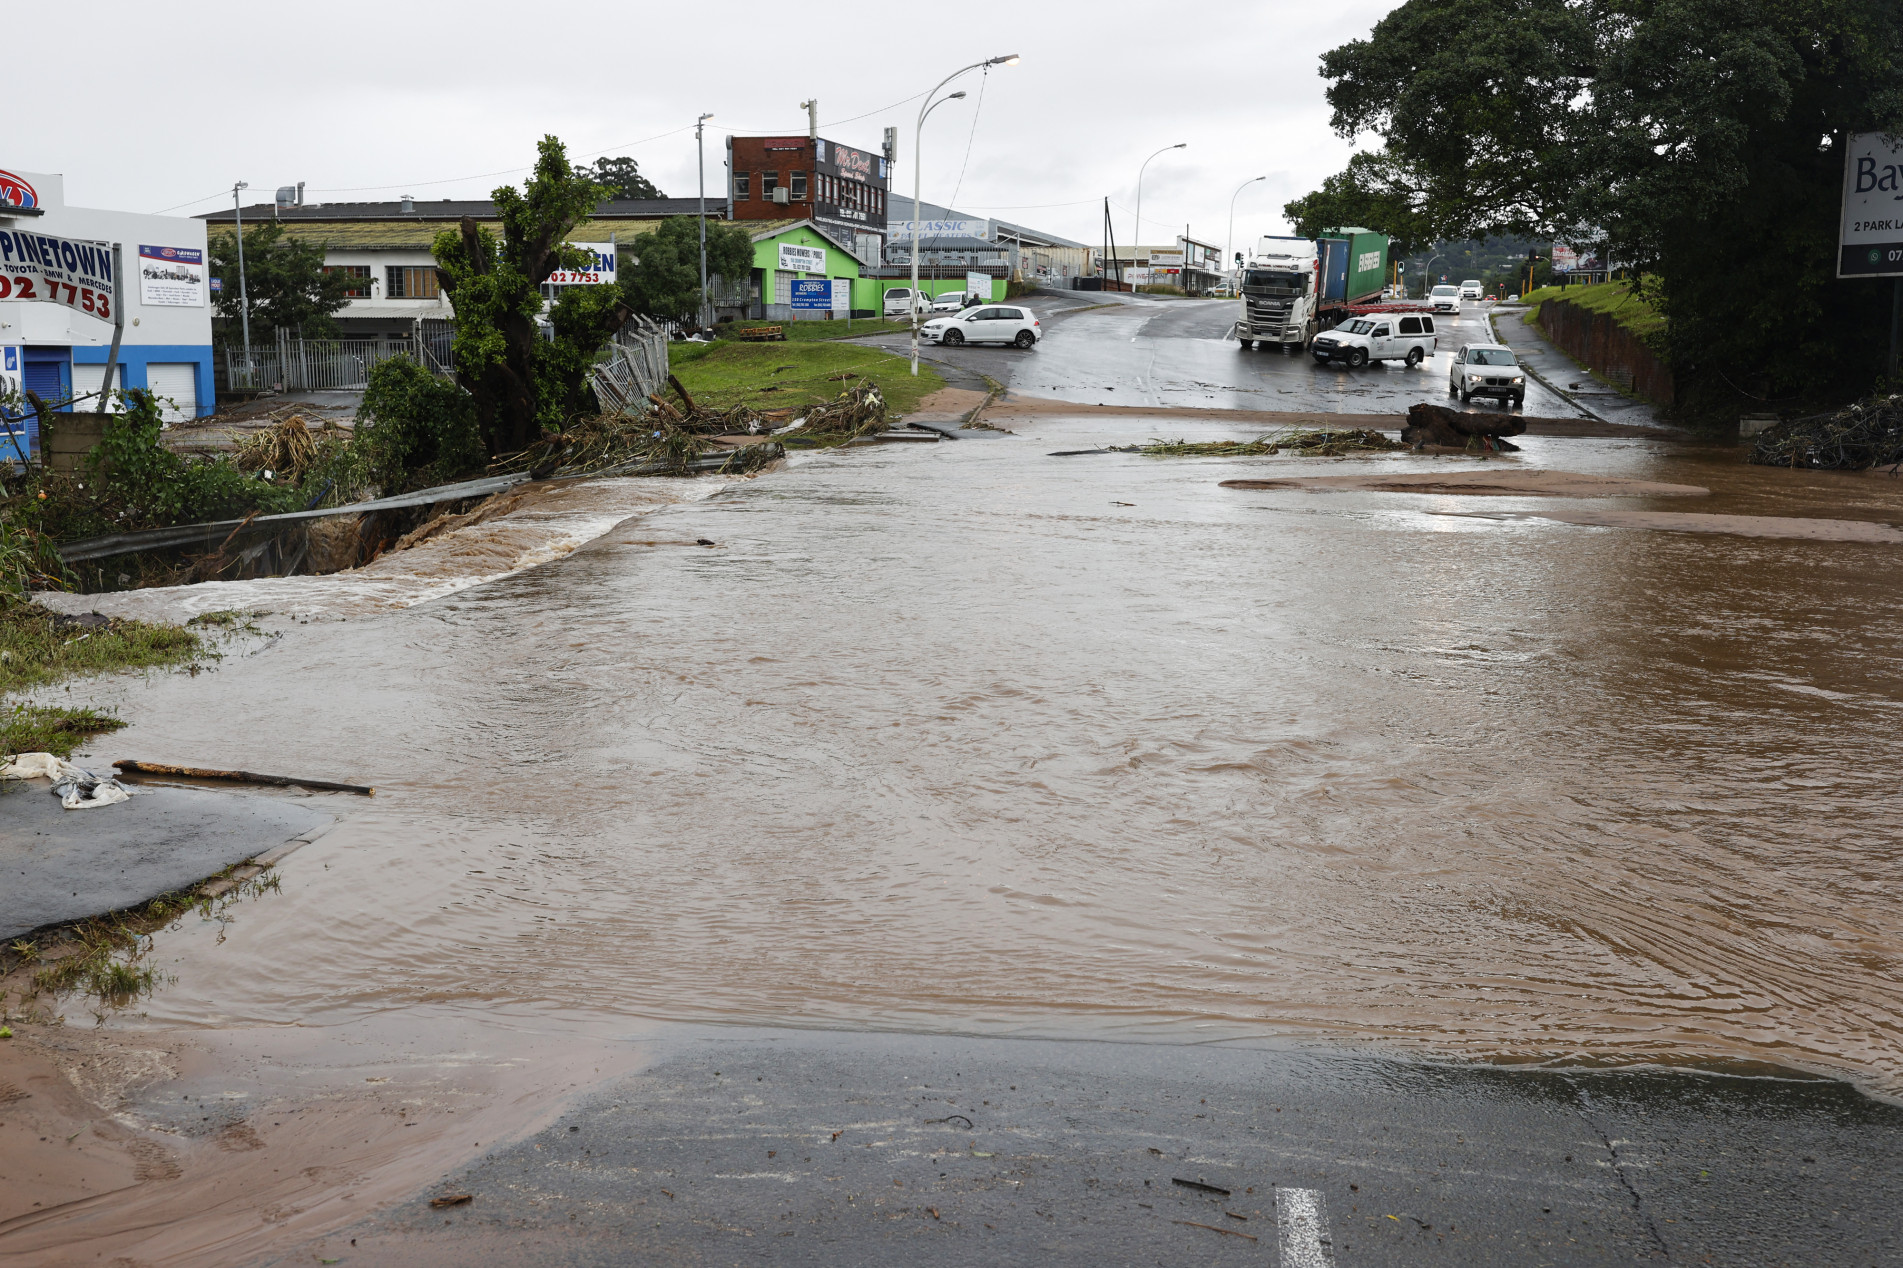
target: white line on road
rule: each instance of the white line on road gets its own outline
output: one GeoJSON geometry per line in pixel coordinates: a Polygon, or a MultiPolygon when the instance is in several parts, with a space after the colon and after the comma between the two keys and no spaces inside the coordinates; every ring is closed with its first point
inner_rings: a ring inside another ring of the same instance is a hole
{"type": "Polygon", "coordinates": [[[1332,1268],[1332,1243],[1328,1230],[1323,1195],[1318,1190],[1278,1187],[1275,1191],[1281,1268],[1332,1268]]]}

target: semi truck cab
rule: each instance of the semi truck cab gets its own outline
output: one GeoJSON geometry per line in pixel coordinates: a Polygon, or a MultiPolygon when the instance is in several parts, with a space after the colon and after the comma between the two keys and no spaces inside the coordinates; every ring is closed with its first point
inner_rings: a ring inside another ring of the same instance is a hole
{"type": "Polygon", "coordinates": [[[1241,272],[1241,314],[1235,335],[1244,349],[1275,343],[1298,351],[1314,337],[1317,327],[1315,300],[1319,275],[1318,261],[1313,254],[1306,256],[1258,257],[1241,272]]]}

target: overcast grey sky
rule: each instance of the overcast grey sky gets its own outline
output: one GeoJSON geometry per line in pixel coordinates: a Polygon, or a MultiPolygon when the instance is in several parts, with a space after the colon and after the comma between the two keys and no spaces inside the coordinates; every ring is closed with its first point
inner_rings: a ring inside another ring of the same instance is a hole
{"type": "Polygon", "coordinates": [[[1182,140],[1190,147],[1155,159],[1143,186],[1144,242],[1167,241],[1187,223],[1195,237],[1221,243],[1236,186],[1265,175],[1236,200],[1235,241],[1286,230],[1280,207],[1342,166],[1351,147],[1328,130],[1318,54],[1366,32],[1392,4],[1375,0],[1323,6],[1217,0],[1179,6],[1066,0],[1003,7],[889,4],[862,9],[733,1],[715,5],[575,1],[552,8],[479,0],[453,5],[357,0],[282,7],[211,0],[96,1],[77,9],[31,6],[8,14],[10,117],[0,167],[64,173],[70,203],[186,215],[212,209],[240,178],[264,201],[277,185],[306,181],[311,201],[485,196],[498,182],[519,180],[542,133],[558,134],[576,158],[626,153],[671,197],[695,193],[694,115],[712,110],[706,153],[710,196],[720,189],[726,133],[805,132],[801,100],[818,95],[822,137],[872,149],[887,124],[901,125],[900,193],[912,191],[916,95],[960,66],[995,54],[1021,53],[1021,64],[957,80],[971,95],[935,111],[924,135],[923,196],[1094,243],[1101,240],[1101,198],[1113,200],[1119,243],[1129,240],[1138,166],[1152,150],[1182,140]]]}

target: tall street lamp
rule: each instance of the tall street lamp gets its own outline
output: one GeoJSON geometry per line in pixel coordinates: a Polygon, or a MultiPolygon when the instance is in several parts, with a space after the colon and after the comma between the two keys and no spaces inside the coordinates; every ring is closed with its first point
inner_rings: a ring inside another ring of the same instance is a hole
{"type": "Polygon", "coordinates": [[[1163,153],[1176,149],[1186,148],[1187,143],[1178,143],[1164,147],[1145,159],[1139,170],[1139,178],[1137,184],[1135,234],[1131,244],[1133,252],[1140,243],[1141,233],[1141,209],[1143,174],[1149,162],[1163,153]]]}
{"type": "Polygon", "coordinates": [[[248,317],[248,299],[243,244],[242,213],[240,191],[248,187],[248,182],[235,182],[233,189],[238,259],[240,270],[240,288],[241,314],[247,373],[252,370],[251,345],[248,317]]]}
{"type": "Polygon", "coordinates": [[[700,288],[699,325],[704,329],[708,324],[708,285],[706,239],[706,217],[704,175],[704,151],[703,134],[705,121],[713,117],[713,113],[702,113],[698,118],[695,126],[698,158],[699,202],[699,276],[700,288]]]}
{"type": "Polygon", "coordinates": [[[962,68],[942,80],[925,95],[926,104],[922,106],[915,127],[914,165],[915,181],[914,214],[912,219],[911,286],[910,304],[912,315],[911,348],[911,373],[917,377],[919,357],[919,314],[918,310],[919,236],[922,166],[922,127],[928,113],[943,101],[965,96],[961,91],[937,102],[932,99],[950,81],[973,69],[987,68],[994,65],[1016,65],[1020,59],[1016,53],[992,58],[962,68]]]}
{"type": "Polygon", "coordinates": [[[1232,197],[1229,218],[1228,236],[1226,243],[1224,265],[1225,271],[1232,266],[1233,256],[1233,226],[1235,203],[1241,191],[1251,184],[1268,179],[1265,174],[1248,180],[1238,187],[1232,197]]]}

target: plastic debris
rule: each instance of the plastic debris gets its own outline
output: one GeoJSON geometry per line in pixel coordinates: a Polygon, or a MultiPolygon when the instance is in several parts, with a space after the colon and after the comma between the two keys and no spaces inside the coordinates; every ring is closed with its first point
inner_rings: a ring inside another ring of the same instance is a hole
{"type": "Polygon", "coordinates": [[[119,803],[147,790],[129,788],[112,777],[101,777],[47,752],[15,754],[0,770],[0,780],[43,778],[53,780],[52,792],[60,797],[66,810],[93,808],[119,803]]]}

